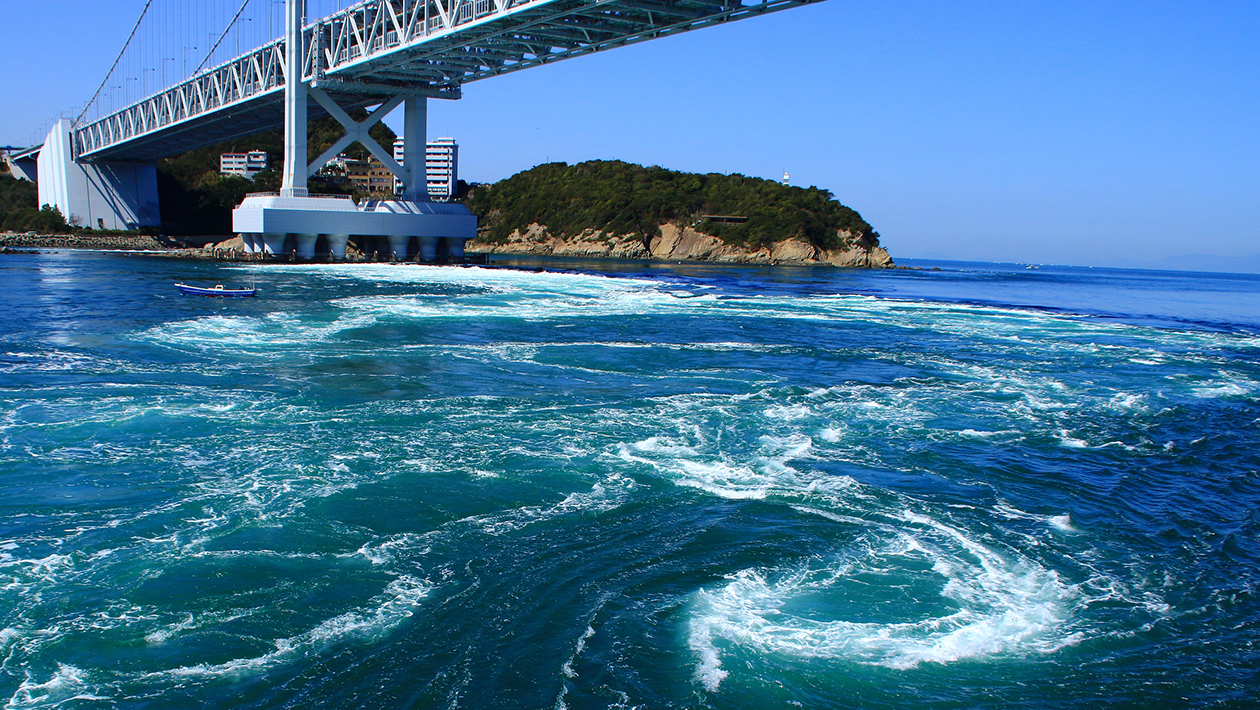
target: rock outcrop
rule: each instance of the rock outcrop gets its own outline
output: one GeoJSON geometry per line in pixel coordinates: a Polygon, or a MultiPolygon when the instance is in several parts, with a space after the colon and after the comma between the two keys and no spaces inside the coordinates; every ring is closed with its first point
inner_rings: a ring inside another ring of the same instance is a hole
{"type": "Polygon", "coordinates": [[[706,261],[720,263],[744,264],[829,265],[835,266],[869,268],[892,268],[894,264],[887,251],[880,247],[867,247],[852,235],[844,232],[839,233],[843,242],[849,246],[845,249],[823,250],[799,239],[789,239],[755,250],[727,243],[711,235],[671,223],[660,225],[660,235],[646,240],[639,234],[611,235],[594,230],[587,230],[571,237],[563,238],[551,234],[544,225],[531,224],[526,231],[515,230],[505,242],[493,244],[475,240],[468,244],[468,251],[488,253],[554,255],[558,256],[683,261],[706,261]]]}

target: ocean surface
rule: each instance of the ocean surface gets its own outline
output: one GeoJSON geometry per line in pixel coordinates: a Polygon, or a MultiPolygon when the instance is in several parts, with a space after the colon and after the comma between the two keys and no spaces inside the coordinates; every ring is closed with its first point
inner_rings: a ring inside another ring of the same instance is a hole
{"type": "Polygon", "coordinates": [[[245,265],[64,252],[0,257],[0,698],[7,708],[1250,708],[1260,701],[1260,276],[924,262],[921,270],[876,271],[498,259],[524,269],[371,265],[245,265]],[[259,298],[232,300],[179,296],[172,283],[257,284],[259,298]]]}

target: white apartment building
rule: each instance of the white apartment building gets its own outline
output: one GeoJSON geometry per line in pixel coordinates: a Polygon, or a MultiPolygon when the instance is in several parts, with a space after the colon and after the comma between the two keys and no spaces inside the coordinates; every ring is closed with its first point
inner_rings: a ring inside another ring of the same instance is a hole
{"type": "MultiPolygon", "coordinates": [[[[457,173],[458,155],[458,145],[454,138],[444,137],[429,141],[426,146],[426,180],[428,192],[431,198],[437,201],[450,201],[456,195],[458,179],[457,173]]],[[[396,161],[402,165],[404,138],[395,139],[393,155],[396,161]]],[[[401,181],[395,179],[395,190],[400,193],[403,188],[401,181]]]]}
{"type": "Polygon", "coordinates": [[[220,155],[220,174],[225,175],[235,175],[252,179],[256,174],[268,168],[268,154],[264,151],[251,151],[247,153],[226,153],[220,155]]]}

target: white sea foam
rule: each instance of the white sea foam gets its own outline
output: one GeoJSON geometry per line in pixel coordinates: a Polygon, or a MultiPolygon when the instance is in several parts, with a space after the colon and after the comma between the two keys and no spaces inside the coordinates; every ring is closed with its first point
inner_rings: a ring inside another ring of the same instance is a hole
{"type": "MultiPolygon", "coordinates": [[[[75,565],[73,557],[65,554],[50,554],[41,558],[14,558],[6,554],[5,558],[0,560],[0,570],[6,570],[10,581],[4,584],[6,588],[14,586],[22,586],[37,581],[44,584],[55,584],[61,575],[72,570],[75,565]]],[[[0,576],[0,584],[5,579],[0,576]]]]}
{"type": "Polygon", "coordinates": [[[631,445],[635,450],[645,452],[674,455],[697,455],[695,449],[664,437],[654,436],[631,445]]]}
{"type": "Polygon", "coordinates": [[[272,352],[279,348],[303,347],[326,342],[348,329],[364,327],[374,322],[369,314],[351,314],[329,323],[302,319],[298,316],[283,312],[274,312],[261,317],[227,316],[210,316],[158,325],[134,336],[138,339],[179,348],[220,349],[230,348],[236,354],[262,354],[272,352]]]}
{"type": "Polygon", "coordinates": [[[733,464],[724,460],[706,461],[696,461],[686,457],[670,458],[661,461],[634,455],[632,447],[621,444],[618,450],[621,459],[628,462],[646,464],[670,474],[677,485],[696,488],[720,497],[731,499],[763,499],[775,482],[773,476],[758,472],[746,465],[733,464]]]}
{"type": "Polygon", "coordinates": [[[723,587],[697,592],[689,612],[688,645],[696,655],[695,678],[707,689],[715,692],[730,672],[723,667],[723,656],[745,649],[760,654],[802,659],[832,659],[907,669],[926,663],[945,664],[967,658],[1048,653],[1081,640],[1068,624],[1077,597],[1075,588],[1060,581],[1058,574],[1012,551],[1001,553],[953,527],[925,515],[905,511],[901,516],[903,530],[883,540],[826,563],[779,570],[746,570],[731,576],[723,587]],[[798,597],[822,593],[844,596],[845,585],[857,575],[882,575],[890,585],[931,575],[938,580],[941,612],[934,617],[883,622],[819,618],[794,613],[792,603],[798,597]]]}
{"type": "Polygon", "coordinates": [[[770,419],[777,419],[785,421],[793,421],[810,417],[813,413],[809,407],[802,405],[775,405],[764,410],[763,415],[770,419]]]}
{"type": "Polygon", "coordinates": [[[1071,523],[1070,514],[1052,515],[1042,515],[1021,510],[1005,503],[999,503],[994,506],[994,511],[1009,519],[1022,519],[1038,521],[1063,532],[1071,532],[1076,530],[1071,523]]]}
{"type": "Polygon", "coordinates": [[[161,645],[187,631],[199,629],[207,626],[222,624],[247,616],[250,612],[245,611],[232,611],[228,612],[218,612],[195,615],[190,613],[186,614],[182,618],[167,624],[145,635],[145,642],[154,645],[161,645]]]}
{"type": "Polygon", "coordinates": [[[1193,388],[1193,393],[1198,397],[1208,399],[1236,397],[1245,397],[1250,396],[1260,388],[1258,384],[1249,380],[1240,378],[1222,381],[1218,381],[1193,388]]]}
{"type": "Polygon", "coordinates": [[[397,550],[413,550],[424,545],[428,535],[420,535],[412,533],[402,533],[388,538],[380,542],[371,542],[365,543],[353,553],[338,554],[341,558],[358,556],[362,557],[373,565],[379,565],[393,562],[397,550]]]}
{"type": "Polygon", "coordinates": [[[1065,430],[1058,431],[1058,437],[1060,441],[1060,446],[1067,448],[1079,449],[1090,448],[1087,441],[1072,436],[1065,430]]]}
{"type": "Polygon", "coordinates": [[[218,664],[200,664],[145,674],[142,678],[159,680],[171,677],[200,678],[231,677],[260,672],[272,667],[295,660],[329,645],[377,638],[390,632],[413,614],[415,608],[432,592],[433,587],[411,576],[404,575],[389,583],[382,593],[373,599],[370,607],[347,612],[327,620],[300,635],[274,640],[275,650],[260,656],[236,659],[218,664]]]}
{"type": "Polygon", "coordinates": [[[566,678],[576,678],[578,675],[572,666],[574,660],[581,655],[585,648],[587,640],[591,638],[595,632],[593,628],[588,625],[582,636],[577,640],[573,654],[566,660],[562,667],[562,672],[566,678]]]}
{"type": "Polygon", "coordinates": [[[808,506],[793,505],[792,508],[797,511],[822,517],[835,522],[849,523],[863,526],[871,524],[869,520],[862,518],[821,509],[808,506]]]}
{"type": "Polygon", "coordinates": [[[526,506],[496,513],[473,516],[459,520],[458,523],[476,525],[485,533],[491,535],[502,535],[541,521],[550,520],[561,516],[577,514],[598,514],[615,509],[623,504],[637,484],[630,478],[614,472],[592,485],[590,491],[576,491],[569,494],[562,500],[552,505],[526,506]]]}
{"type": "Polygon", "coordinates": [[[14,694],[6,704],[5,710],[17,710],[22,708],[57,707],[77,701],[106,701],[111,698],[94,694],[89,688],[88,674],[80,668],[67,664],[58,663],[58,669],[45,682],[37,682],[29,670],[14,694]]]}
{"type": "Polygon", "coordinates": [[[1109,403],[1112,408],[1124,411],[1144,411],[1148,409],[1146,403],[1147,399],[1146,395],[1142,394],[1125,393],[1121,392],[1113,396],[1109,403]]]}

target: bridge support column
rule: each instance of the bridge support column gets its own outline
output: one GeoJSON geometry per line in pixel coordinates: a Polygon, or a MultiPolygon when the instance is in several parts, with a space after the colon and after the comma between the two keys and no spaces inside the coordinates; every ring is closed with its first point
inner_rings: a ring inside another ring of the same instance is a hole
{"type": "Polygon", "coordinates": [[[411,237],[408,235],[389,235],[388,239],[390,247],[391,255],[399,259],[406,259],[409,253],[409,244],[411,237]]]}
{"type": "Polygon", "coordinates": [[[285,102],[285,140],[281,195],[288,197],[307,197],[307,87],[302,78],[304,64],[303,55],[302,26],[304,22],[306,4],[305,0],[286,0],[285,102]]]}
{"type": "Polygon", "coordinates": [[[422,236],[418,237],[419,249],[419,256],[423,261],[430,262],[436,261],[438,250],[438,238],[430,236],[422,236]]]}
{"type": "Polygon", "coordinates": [[[466,239],[460,238],[445,237],[443,241],[451,258],[463,260],[465,254],[465,245],[466,239]]]}
{"type": "Polygon", "coordinates": [[[318,232],[326,235],[333,258],[344,259],[348,234],[386,235],[393,258],[404,260],[410,256],[408,245],[413,235],[419,235],[419,254],[425,260],[434,261],[443,246],[455,254],[455,244],[475,236],[477,219],[461,204],[433,204],[428,196],[425,164],[427,120],[427,99],[418,92],[399,91],[362,121],[354,121],[330,94],[342,91],[352,82],[314,80],[308,92],[347,132],[313,163],[307,166],[306,112],[308,88],[301,75],[304,66],[301,33],[306,0],[286,0],[285,111],[285,155],[280,195],[250,195],[232,212],[235,231],[262,234],[264,252],[275,256],[285,253],[285,233],[294,234],[299,257],[313,259],[318,232]],[[356,140],[406,185],[402,200],[370,201],[361,206],[344,199],[317,199],[307,194],[307,178],[356,140]],[[397,106],[406,102],[404,167],[370,137],[368,130],[397,106]]]}
{"type": "Polygon", "coordinates": [[[262,233],[264,253],[271,255],[282,255],[285,251],[284,247],[287,235],[286,233],[262,233]]]}
{"type": "Polygon", "coordinates": [[[427,97],[413,96],[405,99],[403,161],[402,166],[406,175],[401,177],[404,183],[403,199],[414,202],[429,202],[430,198],[427,187],[426,160],[427,136],[427,97]]]}
{"type": "Polygon", "coordinates": [[[346,258],[346,249],[349,237],[349,234],[327,234],[327,238],[329,249],[333,259],[342,260],[346,258]]]}
{"type": "Polygon", "coordinates": [[[311,260],[315,258],[315,248],[318,237],[318,234],[306,233],[300,233],[295,235],[296,241],[296,253],[299,258],[307,260],[311,260]]]}

